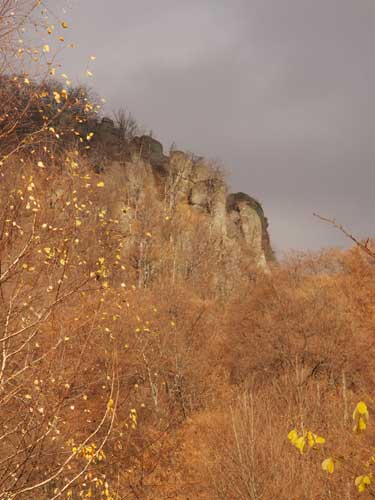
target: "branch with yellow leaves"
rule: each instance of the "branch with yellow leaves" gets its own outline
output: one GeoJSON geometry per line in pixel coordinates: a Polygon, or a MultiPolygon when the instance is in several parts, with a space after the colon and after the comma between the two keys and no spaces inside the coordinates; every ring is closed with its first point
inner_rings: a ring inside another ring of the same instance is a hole
{"type": "MultiPolygon", "coordinates": [[[[83,448],[92,441],[95,436],[103,429],[107,421],[109,420],[107,428],[104,435],[101,439],[101,441],[95,452],[92,456],[85,464],[72,478],[67,481],[63,487],[54,491],[54,496],[49,500],[54,500],[58,498],[84,474],[93,462],[97,459],[110,436],[114,425],[119,394],[119,381],[117,365],[117,357],[114,351],[112,358],[112,367],[111,386],[110,393],[108,397],[105,411],[100,421],[94,430],[86,438],[80,445],[79,449],[83,448]]],[[[21,497],[25,494],[29,495],[34,493],[38,490],[45,487],[53,481],[60,478],[65,471],[70,468],[73,460],[77,455],[77,451],[73,450],[59,468],[43,480],[15,491],[11,488],[6,491],[1,491],[1,495],[5,495],[10,500],[21,497]]],[[[44,434],[39,440],[45,439],[48,434],[44,434]]]]}

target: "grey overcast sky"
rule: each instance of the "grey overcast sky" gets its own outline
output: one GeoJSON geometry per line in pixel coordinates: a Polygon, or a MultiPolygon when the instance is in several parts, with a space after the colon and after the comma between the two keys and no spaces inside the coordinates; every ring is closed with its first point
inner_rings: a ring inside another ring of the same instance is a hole
{"type": "Polygon", "coordinates": [[[61,11],[67,4],[61,0],[51,0],[49,4],[59,17],[66,19],[70,26],[65,38],[77,42],[76,50],[67,49],[63,58],[63,70],[75,81],[87,81],[84,74],[88,57],[94,53],[98,59],[89,65],[95,76],[88,81],[107,100],[106,113],[124,106],[167,147],[173,142],[180,148],[220,161],[226,167],[231,190],[247,192],[261,202],[269,219],[272,242],[277,251],[317,249],[329,246],[348,246],[345,237],[311,216],[314,211],[336,218],[360,237],[374,236],[375,180],[375,0],[71,0],[65,14],[61,11]]]}

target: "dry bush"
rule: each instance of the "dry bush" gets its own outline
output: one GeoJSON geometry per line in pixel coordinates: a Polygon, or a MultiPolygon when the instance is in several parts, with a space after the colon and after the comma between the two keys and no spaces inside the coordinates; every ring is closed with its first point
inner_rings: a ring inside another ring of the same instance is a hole
{"type": "Polygon", "coordinates": [[[208,406],[215,396],[214,355],[218,330],[214,304],[203,301],[186,288],[138,289],[129,272],[118,221],[103,209],[109,196],[107,185],[75,151],[66,152],[66,157],[41,165],[15,157],[7,161],[1,188],[2,232],[0,250],[1,287],[3,306],[1,313],[4,405],[0,414],[4,427],[3,445],[8,451],[1,491],[11,497],[27,497],[34,488],[41,499],[56,495],[106,494],[94,477],[117,487],[117,491],[110,490],[113,497],[151,495],[166,480],[165,469],[171,466],[176,445],[171,437],[179,425],[197,410],[208,406]],[[10,438],[5,422],[9,415],[9,407],[13,408],[10,438]],[[99,460],[104,445],[106,460],[99,460]]]}
{"type": "MultiPolygon", "coordinates": [[[[79,177],[72,177],[67,173],[61,180],[48,169],[39,167],[17,158],[8,163],[0,189],[1,235],[0,239],[1,351],[1,404],[0,413],[2,432],[1,441],[2,453],[0,487],[4,498],[29,498],[31,494],[59,497],[74,478],[83,474],[95,457],[79,471],[71,439],[83,446],[95,440],[98,454],[113,424],[113,411],[108,405],[109,400],[115,400],[114,345],[104,333],[100,315],[106,291],[94,278],[100,264],[100,255],[87,251],[81,240],[89,241],[91,236],[100,237],[101,228],[81,206],[90,207],[91,203],[79,177]],[[93,391],[101,393],[91,408],[90,397],[93,391]],[[94,225],[85,225],[82,220],[86,216],[94,225]],[[96,414],[95,418],[90,417],[91,412],[96,414]]],[[[95,250],[100,253],[100,244],[95,250]]]]}
{"type": "Polygon", "coordinates": [[[27,161],[8,160],[1,191],[0,283],[1,287],[1,371],[2,405],[0,409],[2,429],[1,493],[12,498],[27,497],[31,491],[43,498],[93,491],[100,496],[109,490],[93,480],[98,476],[103,484],[116,482],[121,494],[143,491],[145,480],[160,464],[166,434],[201,403],[205,388],[195,386],[196,373],[184,349],[192,349],[199,331],[207,321],[199,304],[184,312],[184,293],[163,299],[157,294],[138,294],[126,271],[117,221],[106,215],[102,208],[107,195],[102,181],[74,152],[67,155],[63,171],[59,172],[53,164],[39,166],[27,161]],[[99,460],[105,443],[106,460],[99,460]],[[108,464],[119,463],[118,469],[108,464]]]}
{"type": "MultiPolygon", "coordinates": [[[[254,284],[237,296],[228,309],[227,333],[222,345],[233,395],[227,392],[227,404],[213,413],[216,420],[202,430],[205,435],[210,428],[209,453],[203,460],[210,471],[213,498],[241,498],[245,499],[270,498],[290,499],[355,498],[358,493],[354,481],[356,477],[371,472],[366,466],[373,453],[374,430],[370,427],[365,435],[359,436],[353,433],[352,411],[359,400],[365,400],[372,408],[371,390],[373,386],[372,358],[374,322],[373,305],[374,283],[374,263],[371,257],[356,248],[344,253],[332,251],[318,255],[293,256],[273,271],[272,275],[258,278],[254,284]],[[326,438],[326,443],[302,455],[288,443],[287,434],[294,427],[301,433],[309,430],[326,438]],[[335,471],[332,476],[321,470],[321,461],[332,456],[335,462],[335,471]]],[[[372,495],[371,485],[365,494],[372,495]]]]}
{"type": "MultiPolygon", "coordinates": [[[[290,380],[284,379],[276,382],[262,391],[247,391],[236,398],[211,428],[209,442],[210,455],[207,460],[213,494],[212,498],[264,499],[268,498],[295,499],[356,498],[354,478],[365,470],[364,464],[372,454],[372,449],[369,443],[374,442],[375,435],[373,429],[366,437],[356,436],[352,431],[352,423],[344,420],[346,402],[338,392],[324,384],[310,383],[300,391],[292,391],[290,380]],[[287,434],[294,427],[303,430],[308,430],[325,437],[326,443],[302,455],[288,443],[287,434]],[[330,456],[334,457],[336,462],[334,474],[328,476],[321,468],[321,462],[330,456]],[[303,395],[302,407],[299,398],[303,395]]],[[[357,404],[355,398],[351,397],[351,403],[357,404]]]]}
{"type": "Polygon", "coordinates": [[[242,297],[235,299],[228,311],[228,323],[225,344],[229,346],[228,357],[232,380],[237,383],[247,378],[268,376],[275,377],[285,369],[301,364],[308,369],[308,377],[318,377],[322,375],[336,382],[341,380],[343,372],[348,378],[348,384],[360,387],[369,386],[373,381],[369,372],[363,381],[363,372],[368,363],[368,355],[372,348],[368,335],[370,328],[369,321],[373,326],[373,314],[367,314],[367,309],[372,308],[371,301],[373,287],[374,265],[354,249],[347,254],[324,255],[319,262],[308,259],[286,262],[269,276],[259,278],[252,287],[241,291],[242,297]],[[365,274],[367,283],[362,282],[365,274]]]}

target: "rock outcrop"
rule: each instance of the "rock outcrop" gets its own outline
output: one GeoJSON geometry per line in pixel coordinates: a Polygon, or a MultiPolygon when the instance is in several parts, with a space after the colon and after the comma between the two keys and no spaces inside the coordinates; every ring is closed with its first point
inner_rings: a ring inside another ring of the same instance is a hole
{"type": "MultiPolygon", "coordinates": [[[[221,276],[213,277],[216,287],[227,288],[243,277],[247,269],[261,269],[267,272],[269,263],[273,258],[268,231],[268,223],[260,203],[245,193],[228,193],[228,188],[221,170],[199,157],[179,151],[173,151],[168,155],[164,154],[162,143],[149,136],[135,137],[128,145],[121,159],[116,154],[106,160],[103,175],[117,179],[113,191],[112,207],[124,233],[124,250],[128,255],[133,252],[135,262],[142,262],[146,274],[141,281],[155,278],[163,266],[159,261],[169,259],[174,275],[191,276],[199,259],[210,261],[211,269],[220,264],[221,276]],[[149,239],[141,239],[139,230],[151,233],[151,225],[153,236],[153,248],[149,239]]],[[[99,135],[103,134],[112,141],[116,139],[116,129],[112,123],[102,121],[99,135]]]]}

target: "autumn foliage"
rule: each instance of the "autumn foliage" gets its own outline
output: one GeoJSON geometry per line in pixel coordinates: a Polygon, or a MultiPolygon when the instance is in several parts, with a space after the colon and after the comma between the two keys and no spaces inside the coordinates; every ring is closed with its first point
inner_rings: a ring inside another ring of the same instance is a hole
{"type": "Polygon", "coordinates": [[[224,271],[206,236],[210,230],[176,204],[167,213],[159,213],[149,196],[136,203],[114,173],[97,172],[90,151],[95,135],[92,126],[101,107],[86,88],[72,86],[67,75],[55,81],[55,65],[46,57],[54,51],[52,41],[62,43],[65,20],[49,20],[48,8],[40,2],[0,1],[0,283],[0,499],[10,499],[216,499],[341,499],[375,495],[373,480],[375,434],[373,424],[375,259],[358,244],[346,251],[331,250],[315,254],[295,254],[270,265],[270,273],[244,269],[245,279],[234,288],[214,288],[224,271]],[[177,253],[173,243],[187,227],[194,236],[191,254],[177,253]],[[36,24],[47,39],[26,38],[27,26],[36,24]],[[136,214],[131,230],[121,221],[128,209],[136,214]],[[44,66],[45,73],[31,74],[30,62],[44,66]],[[120,196],[126,206],[119,212],[116,201],[120,196]],[[178,278],[178,268],[188,269],[184,279],[178,278]],[[16,43],[25,34],[21,50],[16,43]]]}

